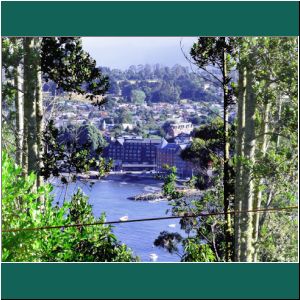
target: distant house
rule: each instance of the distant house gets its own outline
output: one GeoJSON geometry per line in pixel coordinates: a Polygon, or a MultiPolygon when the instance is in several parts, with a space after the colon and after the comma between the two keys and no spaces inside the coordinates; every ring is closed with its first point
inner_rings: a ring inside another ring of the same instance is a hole
{"type": "Polygon", "coordinates": [[[121,125],[124,131],[125,130],[128,129],[126,130],[131,130],[135,127],[134,126],[133,124],[126,123],[122,123],[121,125]]]}
{"type": "Polygon", "coordinates": [[[208,162],[207,171],[207,175],[210,177],[212,177],[213,173],[213,162],[211,161],[208,162]]]}
{"type": "Polygon", "coordinates": [[[95,127],[99,128],[100,126],[100,119],[98,118],[93,118],[91,120],[90,118],[91,125],[92,123],[95,127]]]}
{"type": "Polygon", "coordinates": [[[185,112],[189,114],[193,114],[196,113],[195,109],[193,108],[187,108],[189,109],[185,109],[185,112]]]}
{"type": "Polygon", "coordinates": [[[105,118],[108,117],[108,112],[106,111],[100,111],[99,114],[101,118],[105,118]]]}
{"type": "Polygon", "coordinates": [[[193,131],[194,128],[192,123],[190,122],[185,122],[187,123],[182,122],[180,123],[170,124],[170,129],[169,127],[168,133],[171,137],[175,137],[179,135],[180,133],[184,133],[189,134],[193,131]]]}
{"type": "Polygon", "coordinates": [[[105,120],[103,120],[101,124],[101,125],[100,129],[104,131],[108,128],[107,127],[105,120]]]}
{"type": "Polygon", "coordinates": [[[62,127],[66,127],[70,124],[69,120],[62,119],[58,118],[57,117],[54,121],[54,123],[55,127],[59,128],[62,127]]]}
{"type": "Polygon", "coordinates": [[[83,125],[87,124],[87,119],[71,119],[69,123],[73,125],[83,125]]]}
{"type": "Polygon", "coordinates": [[[210,84],[205,83],[203,87],[204,91],[206,91],[210,88],[210,84]]]}
{"type": "Polygon", "coordinates": [[[115,124],[111,123],[113,124],[106,123],[106,131],[110,131],[114,129],[113,128],[115,127],[115,124]]]}
{"type": "Polygon", "coordinates": [[[65,118],[69,119],[77,117],[77,115],[75,113],[71,112],[67,112],[65,113],[64,114],[64,118],[65,118]]]}

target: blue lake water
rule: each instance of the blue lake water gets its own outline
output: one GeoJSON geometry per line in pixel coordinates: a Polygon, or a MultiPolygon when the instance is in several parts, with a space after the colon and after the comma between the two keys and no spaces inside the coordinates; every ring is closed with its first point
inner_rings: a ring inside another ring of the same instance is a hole
{"type": "MultiPolygon", "coordinates": [[[[96,181],[92,187],[85,183],[81,182],[69,185],[66,200],[80,187],[89,198],[89,201],[93,208],[93,212],[96,217],[100,216],[102,212],[106,212],[106,221],[112,221],[119,220],[119,218],[126,215],[131,219],[159,217],[166,217],[166,210],[170,208],[167,201],[154,202],[144,201],[134,201],[126,198],[142,193],[161,190],[160,189],[162,183],[153,180],[149,181],[138,180],[138,182],[105,179],[96,181]]],[[[181,259],[175,254],[169,254],[166,250],[155,247],[153,243],[161,231],[180,232],[179,220],[176,219],[172,220],[164,220],[143,222],[122,224],[115,224],[113,230],[119,241],[124,243],[133,250],[134,254],[138,256],[145,262],[150,261],[149,255],[155,253],[158,257],[156,261],[161,262],[175,262],[181,259]],[[171,224],[176,224],[175,228],[168,227],[171,224]]],[[[56,187],[54,191],[57,201],[61,202],[64,196],[65,191],[63,187],[56,187]]]]}

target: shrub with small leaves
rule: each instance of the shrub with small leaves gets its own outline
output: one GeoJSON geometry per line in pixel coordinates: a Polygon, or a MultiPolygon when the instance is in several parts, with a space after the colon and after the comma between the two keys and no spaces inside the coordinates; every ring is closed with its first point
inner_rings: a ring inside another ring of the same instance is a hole
{"type": "Polygon", "coordinates": [[[2,261],[17,262],[23,261],[36,262],[44,261],[49,262],[74,262],[78,261],[85,262],[101,261],[114,262],[137,261],[138,259],[126,245],[120,243],[112,231],[112,226],[101,224],[93,226],[81,226],[69,227],[67,225],[87,223],[104,222],[106,217],[103,213],[100,218],[95,218],[92,211],[92,206],[88,203],[88,199],[80,189],[73,196],[70,202],[66,202],[61,206],[53,205],[52,186],[48,184],[40,186],[38,190],[34,190],[36,175],[32,173],[27,176],[23,176],[21,167],[17,166],[5,151],[2,151],[2,230],[38,228],[48,226],[59,226],[58,228],[37,230],[22,230],[14,232],[2,232],[2,261]]]}

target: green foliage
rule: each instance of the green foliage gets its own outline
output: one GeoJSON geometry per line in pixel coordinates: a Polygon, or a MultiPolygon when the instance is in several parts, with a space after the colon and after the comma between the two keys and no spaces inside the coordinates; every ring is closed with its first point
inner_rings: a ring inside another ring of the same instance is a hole
{"type": "Polygon", "coordinates": [[[120,93],[120,88],[116,80],[111,80],[110,83],[109,90],[108,88],[108,93],[115,94],[115,95],[119,95],[120,93]]]}
{"type": "Polygon", "coordinates": [[[174,103],[181,99],[189,99],[193,101],[209,101],[220,102],[220,98],[210,90],[204,89],[205,80],[192,72],[190,72],[188,67],[176,65],[171,68],[158,65],[153,66],[147,65],[136,67],[132,66],[127,70],[123,71],[116,69],[102,68],[102,71],[109,76],[112,87],[108,91],[118,96],[121,89],[121,94],[124,100],[128,102],[134,102],[132,98],[132,92],[135,90],[143,91],[145,95],[145,100],[148,104],[158,102],[165,102],[174,103]]]}
{"type": "Polygon", "coordinates": [[[136,124],[138,125],[134,127],[132,131],[132,133],[136,134],[138,136],[144,136],[146,134],[145,131],[145,127],[144,127],[139,123],[136,124]]]}
{"type": "Polygon", "coordinates": [[[204,118],[202,118],[197,115],[189,117],[188,121],[189,121],[194,125],[198,126],[202,124],[204,120],[202,119],[204,118]]]}
{"type": "Polygon", "coordinates": [[[123,131],[123,128],[121,124],[117,125],[115,125],[111,133],[113,135],[111,136],[117,137],[121,135],[123,131]]]}
{"type": "Polygon", "coordinates": [[[201,69],[205,71],[210,78],[215,84],[220,86],[224,91],[224,98],[223,104],[227,106],[233,103],[233,86],[231,85],[232,79],[231,75],[227,75],[226,72],[230,73],[233,69],[236,63],[236,57],[238,52],[237,43],[239,39],[231,37],[199,37],[197,43],[194,44],[190,52],[191,57],[197,66],[201,69]],[[214,73],[208,68],[213,67],[217,69],[214,73]]]}
{"type": "Polygon", "coordinates": [[[49,80],[53,80],[57,85],[65,91],[85,95],[87,99],[91,100],[93,104],[100,107],[103,103],[103,99],[102,97],[109,87],[107,76],[103,76],[99,69],[96,66],[96,61],[86,52],[82,48],[82,43],[80,38],[74,37],[45,37],[42,39],[41,60],[41,66],[46,82],[49,80]]]}
{"type": "Polygon", "coordinates": [[[214,189],[206,192],[201,200],[194,200],[188,197],[184,197],[184,194],[176,189],[176,167],[165,166],[169,174],[165,177],[162,189],[164,195],[169,197],[169,203],[172,207],[172,215],[177,216],[182,216],[180,221],[181,229],[185,231],[188,236],[184,238],[178,233],[161,232],[155,241],[153,245],[166,249],[169,253],[174,253],[180,256],[182,261],[191,262],[210,262],[220,260],[220,256],[223,255],[223,242],[224,236],[222,231],[224,222],[221,218],[210,218],[188,217],[191,215],[197,215],[205,211],[216,211],[221,208],[223,194],[221,189],[214,189]],[[179,255],[179,245],[181,244],[183,248],[183,253],[179,255]]]}
{"type": "Polygon", "coordinates": [[[6,75],[12,75],[11,71],[13,71],[10,67],[12,66],[17,67],[20,62],[22,58],[23,53],[22,44],[22,39],[20,38],[11,38],[5,37],[3,38],[2,39],[2,56],[3,66],[2,66],[5,70],[6,71],[6,75]]]}
{"type": "Polygon", "coordinates": [[[148,100],[151,102],[163,102],[176,103],[179,101],[180,97],[180,88],[175,84],[171,82],[163,82],[158,90],[154,91],[151,95],[150,99],[148,100]]]}
{"type": "Polygon", "coordinates": [[[69,181],[76,181],[76,174],[80,174],[85,173],[91,170],[98,170],[99,172],[98,177],[103,177],[108,173],[112,165],[112,160],[106,162],[101,156],[105,144],[104,140],[96,128],[89,125],[84,126],[80,128],[78,136],[74,139],[70,138],[66,143],[62,143],[59,134],[59,130],[54,125],[53,120],[50,120],[44,132],[43,139],[45,147],[45,150],[42,157],[43,165],[41,170],[41,174],[46,180],[52,176],[61,177],[62,183],[66,183],[69,181]],[[65,172],[69,174],[69,178],[68,178],[60,173],[65,172]]]}
{"type": "Polygon", "coordinates": [[[164,181],[162,188],[163,192],[163,195],[166,196],[170,197],[172,199],[176,199],[181,197],[182,195],[182,193],[176,189],[176,180],[177,176],[176,174],[177,170],[176,167],[173,166],[171,167],[167,165],[164,166],[168,174],[165,176],[164,181]]]}
{"type": "Polygon", "coordinates": [[[77,139],[79,145],[83,147],[89,147],[89,150],[92,157],[94,157],[97,153],[101,153],[102,149],[106,146],[106,142],[100,132],[95,126],[90,124],[85,124],[87,125],[83,125],[78,128],[77,139]]]}
{"type": "Polygon", "coordinates": [[[202,125],[198,128],[194,130],[193,135],[193,140],[191,146],[182,151],[181,157],[186,160],[192,161],[195,164],[202,168],[207,169],[208,163],[214,159],[219,157],[222,153],[224,145],[222,137],[223,137],[223,123],[220,119],[216,118],[211,123],[206,125],[202,125]]]}
{"type": "Polygon", "coordinates": [[[214,254],[208,244],[201,243],[194,238],[190,238],[192,239],[186,239],[184,243],[184,248],[185,254],[182,261],[187,262],[214,262],[216,259],[214,254]]]}
{"type": "Polygon", "coordinates": [[[17,73],[17,68],[21,61],[23,52],[22,45],[22,39],[18,38],[8,38],[4,37],[6,38],[2,38],[2,86],[1,91],[2,95],[2,99],[1,103],[2,107],[2,146],[7,149],[9,148],[15,153],[16,146],[15,143],[15,123],[16,116],[15,103],[15,99],[17,94],[17,90],[15,86],[15,78],[17,73]]]}
{"type": "MultiPolygon", "coordinates": [[[[239,49],[239,60],[238,67],[241,73],[245,70],[254,77],[252,84],[246,83],[246,92],[250,90],[252,94],[252,108],[255,107],[255,127],[251,128],[240,124],[239,137],[250,129],[253,135],[255,144],[251,157],[242,154],[235,158],[234,162],[238,169],[239,174],[251,174],[242,180],[242,190],[250,191],[254,187],[251,193],[253,197],[253,209],[263,209],[292,206],[296,203],[297,195],[298,173],[297,168],[298,158],[297,127],[298,120],[294,116],[298,108],[297,99],[297,68],[298,52],[297,39],[293,38],[264,37],[244,38],[240,40],[239,49]]],[[[297,249],[297,218],[296,213],[287,212],[261,213],[253,216],[253,229],[248,229],[247,235],[253,230],[253,248],[254,252],[253,259],[260,261],[295,261],[297,249]]],[[[236,92],[242,92],[244,88],[238,86],[236,92]]],[[[246,142],[243,149],[251,146],[246,142]]],[[[247,203],[248,199],[244,196],[243,203],[247,203]]]]}
{"type": "Polygon", "coordinates": [[[164,133],[165,137],[167,135],[170,129],[171,124],[173,124],[176,122],[172,121],[165,121],[163,125],[162,124],[162,129],[164,133]]]}
{"type": "MultiPolygon", "coordinates": [[[[234,193],[234,167],[239,163],[250,175],[247,182],[243,182],[245,189],[249,187],[249,179],[255,188],[251,191],[255,208],[277,208],[297,205],[298,164],[297,117],[298,106],[297,101],[297,41],[293,38],[240,38],[236,39],[224,38],[200,38],[191,51],[192,56],[199,68],[204,69],[213,65],[222,72],[213,72],[213,68],[209,68],[208,72],[215,81],[221,83],[229,89],[229,106],[234,92],[238,96],[239,88],[233,81],[236,77],[232,74],[226,78],[221,78],[224,70],[224,52],[228,69],[236,66],[247,66],[255,79],[251,88],[256,102],[255,121],[255,146],[254,161],[244,156],[235,157],[229,161],[229,193],[232,200],[234,193]],[[270,106],[268,113],[268,124],[265,128],[266,105],[270,106]],[[256,202],[261,192],[261,202],[256,202]],[[267,132],[261,131],[266,128],[267,132]]],[[[220,212],[224,211],[223,163],[222,159],[224,135],[223,123],[217,119],[207,126],[202,126],[194,132],[192,145],[183,151],[182,157],[197,164],[202,171],[187,184],[199,188],[199,182],[205,190],[201,199],[194,200],[183,198],[179,199],[175,197],[169,201],[172,208],[172,215],[182,216],[180,223],[182,228],[187,234],[188,238],[176,237],[170,233],[163,232],[156,241],[158,246],[165,248],[172,253],[179,248],[180,243],[183,247],[182,261],[223,261],[227,260],[226,252],[225,233],[226,224],[223,216],[187,217],[205,212],[220,212]],[[201,183],[210,160],[214,167],[212,183],[209,187],[201,183]]],[[[264,212],[259,214],[258,239],[252,241],[258,261],[297,261],[298,239],[298,223],[296,211],[270,213],[264,212]]],[[[234,154],[235,138],[235,126],[231,126],[229,131],[230,155],[234,154]]],[[[256,234],[254,223],[249,236],[256,234]]],[[[168,192],[172,195],[172,185],[168,182],[168,192]]],[[[250,147],[246,143],[243,147],[250,147]]],[[[243,201],[249,201],[246,197],[243,201]]],[[[231,246],[234,241],[230,240],[231,246]]]]}
{"type": "MultiPolygon", "coordinates": [[[[216,166],[224,164],[222,158],[224,145],[223,134],[224,130],[223,123],[220,118],[216,118],[212,119],[211,123],[203,125],[194,130],[193,135],[193,139],[191,145],[183,150],[181,153],[181,157],[185,160],[190,161],[196,166],[198,171],[195,179],[194,180],[194,186],[202,190],[214,185],[214,179],[209,177],[207,174],[207,171],[210,164],[216,166]]],[[[233,136],[234,132],[233,129],[230,133],[230,138],[234,137],[233,136]]],[[[215,174],[218,170],[222,170],[217,168],[214,171],[215,174]]],[[[231,186],[231,191],[233,190],[233,186],[231,186]]]]}
{"type": "Polygon", "coordinates": [[[119,124],[126,123],[132,123],[132,113],[129,111],[125,109],[120,109],[118,113],[118,115],[115,120],[115,123],[119,124]]]}
{"type": "Polygon", "coordinates": [[[74,262],[79,261],[83,262],[104,261],[136,261],[137,259],[125,245],[118,242],[115,236],[112,232],[112,227],[105,225],[70,227],[66,225],[86,223],[104,222],[106,218],[104,214],[98,219],[93,216],[92,207],[88,202],[88,198],[79,190],[72,198],[70,202],[65,202],[61,207],[57,206],[53,206],[53,198],[50,194],[52,187],[49,185],[43,185],[35,192],[33,188],[36,177],[33,173],[26,177],[22,176],[22,171],[4,151],[2,157],[2,230],[24,228],[34,228],[48,226],[63,226],[56,229],[29,231],[8,232],[2,233],[2,260],[11,262],[14,261],[20,261],[37,262],[41,261],[52,262],[74,262]],[[38,199],[43,196],[43,203],[38,199]]]}
{"type": "Polygon", "coordinates": [[[144,104],[145,99],[146,97],[145,93],[141,90],[132,90],[131,93],[131,102],[132,102],[136,104],[144,104]]]}
{"type": "Polygon", "coordinates": [[[273,214],[269,214],[266,218],[265,224],[261,228],[259,244],[259,251],[258,255],[261,261],[266,262],[297,262],[298,258],[298,228],[297,213],[291,212],[282,212],[284,213],[273,214]]]}
{"type": "Polygon", "coordinates": [[[191,238],[183,238],[180,234],[176,233],[171,233],[163,231],[154,242],[154,246],[167,250],[169,253],[178,255],[181,259],[182,262],[214,262],[216,258],[213,252],[210,247],[206,244],[198,240],[195,237],[191,238]],[[180,253],[179,246],[182,242],[184,254],[180,253]]]}
{"type": "MultiPolygon", "coordinates": [[[[176,169],[169,168],[169,173],[162,188],[165,194],[169,195],[172,215],[179,216],[183,216],[180,221],[181,229],[185,231],[188,237],[186,238],[177,239],[177,243],[181,243],[183,248],[182,261],[225,261],[224,242],[224,220],[223,216],[202,217],[193,218],[184,216],[193,215],[198,215],[204,212],[210,212],[223,211],[223,201],[224,197],[222,179],[223,174],[222,161],[223,139],[223,127],[220,119],[214,119],[211,124],[203,125],[198,128],[194,133],[194,137],[191,146],[182,151],[182,157],[190,161],[199,166],[199,173],[191,178],[187,185],[191,188],[197,188],[204,191],[203,196],[199,199],[194,200],[192,197],[178,197],[175,187],[176,169]],[[214,174],[211,179],[207,174],[208,162],[212,162],[214,169],[214,174]]],[[[175,243],[164,243],[160,242],[160,247],[172,246],[175,243]]],[[[161,242],[167,235],[158,238],[161,242]]]]}
{"type": "Polygon", "coordinates": [[[179,249],[178,250],[178,245],[183,239],[180,234],[176,233],[171,233],[164,231],[162,232],[161,232],[157,239],[154,241],[154,245],[161,248],[166,249],[169,253],[173,254],[174,253],[178,253],[179,249]]]}

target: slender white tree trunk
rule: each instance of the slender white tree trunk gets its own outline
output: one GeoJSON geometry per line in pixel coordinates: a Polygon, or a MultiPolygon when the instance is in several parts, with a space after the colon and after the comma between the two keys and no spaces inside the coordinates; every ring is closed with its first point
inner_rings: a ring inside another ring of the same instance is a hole
{"type": "MultiPolygon", "coordinates": [[[[265,99],[265,102],[263,106],[263,115],[264,117],[262,121],[261,127],[261,131],[259,135],[259,143],[258,143],[260,147],[259,151],[260,153],[260,157],[263,158],[265,157],[267,149],[267,145],[268,135],[265,134],[269,131],[269,122],[270,104],[268,100],[269,99],[265,99]]],[[[253,214],[253,238],[254,248],[253,261],[257,261],[258,248],[257,241],[258,243],[259,227],[260,213],[258,212],[253,214]]],[[[263,183],[263,179],[260,179],[255,182],[254,198],[253,205],[253,209],[260,209],[261,207],[262,196],[262,192],[260,188],[263,183]]]]}
{"type": "MultiPolygon", "coordinates": [[[[246,70],[245,66],[240,66],[239,73],[239,80],[238,85],[239,89],[238,100],[238,106],[237,121],[238,119],[237,128],[236,151],[237,164],[236,162],[235,192],[235,212],[241,211],[242,207],[242,186],[243,166],[241,160],[244,150],[244,141],[245,119],[245,106],[246,98],[245,100],[246,92],[246,70]]],[[[237,212],[234,219],[235,237],[235,261],[239,261],[240,257],[240,216],[237,212]]]]}
{"type": "MultiPolygon", "coordinates": [[[[243,193],[241,206],[242,204],[242,211],[253,210],[253,189],[254,187],[251,169],[254,164],[255,146],[256,141],[255,138],[255,120],[256,98],[253,90],[254,78],[253,80],[252,59],[250,59],[250,62],[247,67],[248,68],[247,73],[246,101],[245,110],[245,136],[244,157],[248,163],[244,163],[243,170],[242,187],[243,193]]],[[[240,232],[241,240],[240,257],[239,261],[248,262],[252,261],[253,257],[253,240],[252,236],[253,232],[253,213],[241,213],[240,224],[240,232]]]]}
{"type": "MultiPolygon", "coordinates": [[[[282,100],[281,95],[279,95],[278,100],[278,109],[277,120],[278,124],[280,124],[281,118],[282,102],[282,100]]],[[[279,148],[280,142],[280,135],[277,135],[276,148],[279,148]]],[[[279,130],[277,131],[280,131],[280,127],[279,125],[279,130]]]]}
{"type": "MultiPolygon", "coordinates": [[[[223,87],[224,103],[224,113],[223,117],[224,127],[224,150],[223,148],[224,154],[224,173],[223,177],[224,195],[224,202],[225,224],[224,229],[225,241],[226,245],[225,246],[225,260],[229,262],[232,258],[232,224],[230,210],[230,193],[229,188],[230,184],[229,163],[230,156],[229,151],[230,147],[229,138],[229,124],[228,126],[229,118],[229,110],[228,87],[228,83],[224,83],[223,87]]],[[[225,48],[223,51],[223,75],[224,81],[228,77],[226,53],[225,48]]]]}
{"type": "MultiPolygon", "coordinates": [[[[36,67],[37,65],[36,80],[35,92],[36,98],[35,97],[36,111],[36,121],[37,143],[37,151],[38,167],[37,172],[38,170],[37,179],[37,185],[38,187],[42,185],[43,184],[43,180],[42,176],[39,175],[40,171],[43,166],[42,161],[42,157],[44,148],[43,143],[43,132],[44,128],[43,123],[43,107],[42,86],[42,82],[41,65],[40,56],[38,50],[37,50],[36,67]]],[[[41,45],[41,38],[35,38],[35,43],[36,49],[39,49],[40,49],[41,45]]]]}
{"type": "Polygon", "coordinates": [[[15,101],[16,119],[16,131],[15,135],[16,145],[16,162],[18,165],[22,165],[22,159],[23,137],[23,117],[24,119],[23,112],[23,94],[22,89],[23,91],[22,81],[21,70],[20,66],[16,66],[15,68],[14,75],[14,84],[17,90],[16,93],[15,101]]]}
{"type": "Polygon", "coordinates": [[[36,111],[35,94],[36,76],[35,53],[35,42],[34,38],[30,37],[25,37],[24,40],[24,128],[23,151],[23,170],[26,175],[33,171],[36,172],[37,170],[37,161],[38,157],[37,152],[36,124],[36,111]]]}

